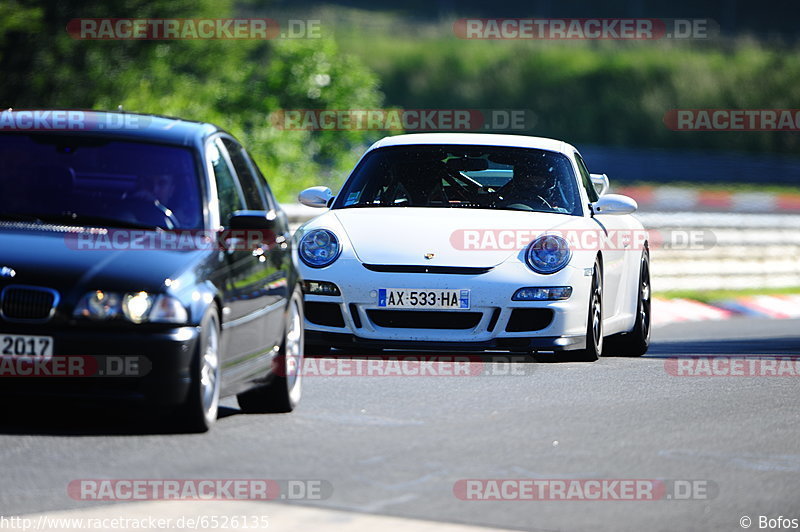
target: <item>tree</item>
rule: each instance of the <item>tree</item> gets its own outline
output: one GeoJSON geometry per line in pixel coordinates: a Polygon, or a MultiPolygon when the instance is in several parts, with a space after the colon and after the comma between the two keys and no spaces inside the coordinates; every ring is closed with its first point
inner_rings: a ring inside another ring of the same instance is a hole
{"type": "Polygon", "coordinates": [[[270,114],[283,109],[349,109],[374,108],[383,103],[376,76],[355,58],[341,54],[332,38],[285,40],[81,40],[70,37],[65,28],[73,18],[227,18],[233,16],[229,0],[89,1],[14,1],[0,6],[0,71],[4,73],[0,87],[0,106],[20,108],[75,108],[116,109],[119,104],[129,111],[170,115],[193,120],[213,122],[229,130],[246,145],[282,200],[289,201],[305,186],[323,183],[335,186],[368,142],[378,135],[374,132],[285,131],[270,123],[270,114]]]}

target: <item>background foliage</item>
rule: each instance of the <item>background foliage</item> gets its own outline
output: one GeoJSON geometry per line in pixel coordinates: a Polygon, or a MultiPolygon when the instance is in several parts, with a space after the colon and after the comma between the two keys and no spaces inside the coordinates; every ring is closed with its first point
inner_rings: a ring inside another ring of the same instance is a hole
{"type": "Polygon", "coordinates": [[[65,29],[68,20],[78,17],[196,18],[203,17],[225,18],[235,13],[228,0],[94,1],[13,1],[0,5],[0,72],[4,73],[0,87],[0,106],[22,108],[42,107],[116,109],[121,104],[126,110],[167,115],[216,123],[231,132],[247,146],[280,198],[287,201],[306,185],[338,182],[376,133],[285,131],[271,127],[269,114],[279,109],[374,108],[383,104],[377,77],[353,56],[343,55],[332,38],[280,40],[81,41],[70,38],[65,29]]]}
{"type": "Polygon", "coordinates": [[[281,199],[288,202],[306,185],[325,183],[336,187],[366,146],[386,132],[318,132],[278,130],[270,124],[269,114],[280,109],[366,109],[384,106],[418,108],[530,109],[536,119],[532,129],[523,133],[564,138],[577,144],[786,153],[798,153],[800,135],[793,133],[690,133],[669,131],[662,122],[665,111],[675,108],[800,108],[800,48],[779,40],[731,35],[708,41],[607,42],[465,41],[452,36],[452,16],[420,20],[388,10],[359,10],[340,7],[298,7],[298,3],[268,4],[253,0],[93,0],[4,0],[0,5],[0,104],[4,107],[118,108],[213,122],[231,131],[249,148],[281,199]],[[81,17],[226,17],[235,15],[319,19],[324,30],[322,39],[171,41],[83,41],[71,39],[64,28],[70,19],[81,17]]]}

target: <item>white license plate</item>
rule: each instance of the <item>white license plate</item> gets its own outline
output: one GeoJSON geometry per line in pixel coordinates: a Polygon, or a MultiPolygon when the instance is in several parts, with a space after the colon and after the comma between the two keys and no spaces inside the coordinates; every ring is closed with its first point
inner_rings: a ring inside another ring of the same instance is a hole
{"type": "Polygon", "coordinates": [[[0,332],[0,355],[7,356],[18,356],[44,358],[49,358],[53,356],[53,350],[54,342],[52,337],[44,336],[20,335],[4,334],[0,332]]]}
{"type": "Polygon", "coordinates": [[[378,306],[386,308],[415,308],[438,309],[470,309],[470,290],[462,289],[395,289],[383,288],[378,290],[378,306]]]}

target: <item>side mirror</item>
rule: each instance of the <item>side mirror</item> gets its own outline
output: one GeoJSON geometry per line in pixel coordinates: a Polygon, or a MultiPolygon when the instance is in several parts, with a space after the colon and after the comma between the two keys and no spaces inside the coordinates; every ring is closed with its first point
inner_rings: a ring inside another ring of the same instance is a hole
{"type": "Polygon", "coordinates": [[[228,228],[232,230],[244,230],[267,231],[273,231],[276,227],[278,220],[278,213],[273,210],[268,211],[248,210],[235,211],[230,217],[228,223],[228,228]]]}
{"type": "Polygon", "coordinates": [[[301,204],[311,207],[320,208],[325,208],[329,206],[329,203],[334,197],[330,188],[323,186],[315,186],[304,190],[297,196],[301,204]]]}
{"type": "Polygon", "coordinates": [[[610,186],[609,180],[606,174],[590,174],[590,178],[599,196],[604,195],[608,190],[610,186]]]}
{"type": "Polygon", "coordinates": [[[219,237],[222,248],[231,251],[239,250],[250,251],[264,244],[269,246],[276,242],[277,238],[276,231],[279,227],[280,217],[277,211],[242,210],[233,212],[228,220],[228,228],[220,234],[219,237]]]}
{"type": "Polygon", "coordinates": [[[615,194],[608,194],[602,196],[595,202],[591,204],[592,212],[596,214],[612,214],[616,215],[625,214],[630,214],[634,212],[638,209],[638,204],[634,199],[623,195],[615,194]]]}

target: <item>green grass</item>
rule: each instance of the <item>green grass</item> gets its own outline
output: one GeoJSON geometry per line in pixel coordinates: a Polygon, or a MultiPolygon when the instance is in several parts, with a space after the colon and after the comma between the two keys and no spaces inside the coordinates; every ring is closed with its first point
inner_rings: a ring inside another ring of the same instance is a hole
{"type": "Polygon", "coordinates": [[[788,294],[795,295],[800,294],[800,287],[784,287],[780,288],[747,289],[733,290],[685,290],[654,292],[653,296],[664,299],[674,299],[678,298],[689,299],[707,303],[745,296],[756,295],[769,295],[788,294]]]}

